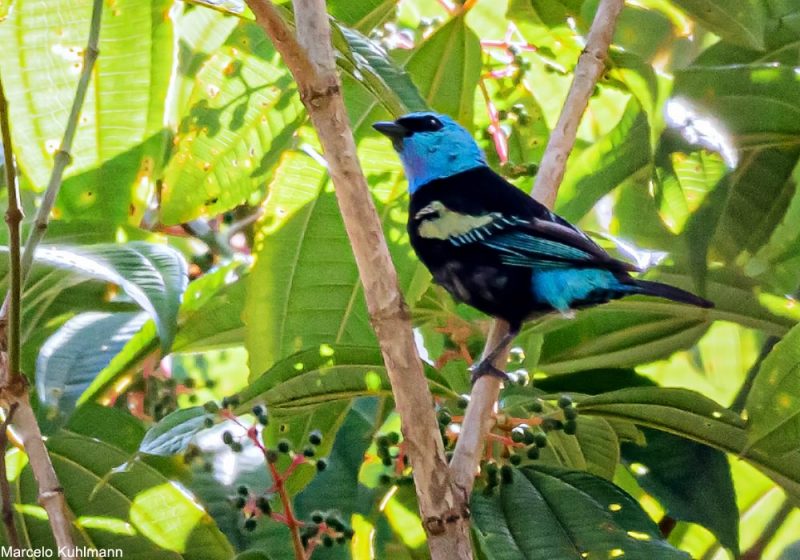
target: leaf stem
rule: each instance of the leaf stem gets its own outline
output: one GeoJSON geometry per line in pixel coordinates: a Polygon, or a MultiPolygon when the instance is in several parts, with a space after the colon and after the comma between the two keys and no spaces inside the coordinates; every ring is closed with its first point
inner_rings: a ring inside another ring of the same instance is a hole
{"type": "Polygon", "coordinates": [[[288,475],[282,475],[277,469],[274,463],[268,460],[265,452],[265,459],[269,468],[272,477],[275,490],[278,494],[282,504],[285,523],[289,529],[291,534],[293,548],[296,560],[306,560],[307,556],[299,532],[300,524],[294,514],[292,502],[285,488],[285,480],[288,475]]]}

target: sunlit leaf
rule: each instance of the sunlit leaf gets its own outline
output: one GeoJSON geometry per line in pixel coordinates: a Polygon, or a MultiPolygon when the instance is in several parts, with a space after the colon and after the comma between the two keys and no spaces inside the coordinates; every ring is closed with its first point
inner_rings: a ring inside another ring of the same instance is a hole
{"type": "Polygon", "coordinates": [[[749,420],[749,439],[752,444],[757,443],[777,454],[800,450],[800,327],[795,327],[777,344],[762,363],[747,399],[746,408],[749,420]]]}
{"type": "Polygon", "coordinates": [[[761,50],[764,46],[764,29],[765,17],[763,4],[757,0],[746,0],[738,1],[732,4],[724,0],[673,0],[677,5],[710,30],[731,42],[739,45],[761,50]]]}
{"type": "MultiPolygon", "coordinates": [[[[74,532],[77,545],[106,550],[121,548],[125,557],[144,560],[186,558],[205,560],[228,559],[233,553],[231,546],[204,510],[184,488],[141,461],[134,461],[128,470],[116,473],[99,486],[95,495],[92,491],[111,470],[127,462],[131,458],[127,452],[98,440],[66,432],[48,438],[48,449],[60,482],[71,490],[66,499],[80,529],[74,532]]],[[[30,468],[26,467],[21,477],[16,481],[15,490],[24,537],[34,548],[52,549],[55,556],[55,544],[45,515],[38,515],[38,490],[30,468]]]]}
{"type": "Polygon", "coordinates": [[[663,540],[657,527],[633,498],[606,480],[586,473],[540,466],[511,470],[511,481],[502,484],[491,496],[476,491],[471,498],[472,514],[484,545],[493,557],[511,560],[581,559],[594,557],[610,558],[623,557],[663,559],[690,558],[687,554],[673,548],[663,540]]]}
{"type": "Polygon", "coordinates": [[[243,203],[257,189],[263,187],[281,152],[292,145],[294,132],[306,117],[290,74],[280,63],[276,51],[259,26],[250,22],[241,21],[222,46],[193,75],[194,87],[186,102],[188,106],[179,108],[181,121],[176,138],[175,151],[164,173],[161,206],[161,220],[168,224],[184,222],[202,215],[214,215],[243,203]]]}
{"type": "MultiPolygon", "coordinates": [[[[172,67],[173,33],[167,14],[172,3],[167,0],[119,0],[103,10],[99,48],[102,54],[97,60],[80,115],[67,175],[75,176],[99,167],[98,171],[67,181],[60,195],[59,208],[64,215],[74,218],[103,213],[103,219],[122,222],[127,219],[131,202],[142,202],[135,189],[151,190],[162,161],[167,138],[163,131],[166,93],[172,67]]],[[[15,151],[20,167],[35,186],[41,189],[46,185],[53,163],[53,156],[63,136],[82,65],[92,10],[92,0],[69,0],[55,5],[41,0],[17,0],[8,18],[0,27],[0,43],[5,47],[0,66],[14,124],[15,151]]]]}

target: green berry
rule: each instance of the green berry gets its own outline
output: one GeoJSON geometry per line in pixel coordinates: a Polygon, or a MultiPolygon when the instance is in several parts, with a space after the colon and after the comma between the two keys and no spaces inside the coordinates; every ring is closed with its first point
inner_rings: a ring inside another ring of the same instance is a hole
{"type": "Polygon", "coordinates": [[[245,498],[241,496],[237,496],[234,500],[234,504],[237,509],[241,509],[245,507],[247,501],[246,498],[245,498]]]}
{"type": "Polygon", "coordinates": [[[512,441],[516,443],[520,443],[524,441],[525,437],[525,432],[522,428],[518,427],[513,429],[511,433],[511,437],[512,441]]]}
{"type": "Polygon", "coordinates": [[[543,432],[537,432],[534,436],[534,443],[537,448],[543,448],[547,446],[548,442],[547,435],[543,432]]]}
{"type": "Polygon", "coordinates": [[[400,441],[400,434],[397,432],[389,432],[387,435],[388,440],[391,445],[398,445],[400,441]]]}
{"type": "Polygon", "coordinates": [[[278,453],[274,450],[269,448],[266,452],[266,458],[268,462],[269,463],[273,464],[277,462],[279,458],[279,457],[278,453]]]}
{"type": "Polygon", "coordinates": [[[345,527],[344,531],[343,532],[344,535],[348,540],[353,538],[355,534],[355,531],[350,527],[345,527]]]}
{"type": "Polygon", "coordinates": [[[316,464],[316,468],[318,472],[320,472],[324,471],[327,467],[327,460],[323,458],[321,458],[317,460],[316,464]]]}
{"type": "Polygon", "coordinates": [[[324,516],[322,512],[318,510],[314,510],[311,515],[311,519],[314,523],[319,524],[321,524],[324,520],[324,516]]]}
{"type": "Polygon", "coordinates": [[[438,420],[440,424],[441,425],[445,426],[450,424],[452,420],[451,416],[448,412],[444,410],[440,410],[438,414],[438,420]]]}
{"type": "Polygon", "coordinates": [[[314,457],[316,453],[316,451],[313,446],[308,446],[304,448],[303,453],[304,456],[310,458],[314,457]]]}
{"type": "Polygon", "coordinates": [[[533,432],[529,429],[525,429],[524,432],[524,440],[523,440],[526,445],[530,445],[534,443],[535,441],[535,436],[533,432]]]}
{"type": "Polygon", "coordinates": [[[233,442],[233,436],[231,432],[229,431],[224,431],[222,435],[222,439],[225,444],[230,446],[233,442]]]}
{"type": "Polygon", "coordinates": [[[249,489],[244,485],[240,485],[237,489],[237,493],[242,496],[246,496],[245,497],[249,495],[249,489]]]}
{"type": "Polygon", "coordinates": [[[515,454],[514,454],[509,457],[509,461],[512,465],[517,466],[521,464],[522,460],[522,459],[521,455],[515,454]]]}
{"type": "Polygon", "coordinates": [[[259,417],[265,414],[265,408],[261,405],[256,405],[252,407],[252,412],[254,416],[259,417]]]}
{"type": "Polygon", "coordinates": [[[344,529],[344,524],[338,516],[334,515],[329,515],[325,520],[326,524],[334,530],[336,531],[340,531],[344,529]]]}
{"type": "Polygon", "coordinates": [[[230,446],[231,450],[235,453],[239,453],[243,451],[243,445],[239,442],[233,442],[230,446]]]}
{"type": "Polygon", "coordinates": [[[263,426],[267,426],[269,422],[268,417],[265,413],[264,415],[258,416],[258,422],[263,426]]]}
{"type": "Polygon", "coordinates": [[[214,422],[213,418],[209,417],[206,417],[204,420],[204,425],[206,428],[210,428],[213,427],[214,423],[214,422]]]}
{"type": "Polygon", "coordinates": [[[244,526],[245,530],[249,531],[253,531],[256,529],[257,525],[257,520],[253,517],[249,518],[245,521],[244,526]]]}
{"type": "Polygon", "coordinates": [[[257,499],[256,504],[263,514],[267,516],[271,514],[271,506],[269,500],[265,496],[261,496],[257,499]]]}
{"type": "Polygon", "coordinates": [[[211,401],[204,403],[203,407],[205,411],[212,414],[217,412],[219,411],[219,407],[215,402],[211,401]]]}
{"type": "Polygon", "coordinates": [[[291,449],[291,444],[288,440],[284,439],[283,439],[278,442],[277,446],[277,450],[281,453],[289,453],[291,449]]]}
{"type": "Polygon", "coordinates": [[[329,535],[326,534],[322,536],[322,544],[326,547],[332,547],[334,543],[334,542],[333,538],[329,535]]]}
{"type": "Polygon", "coordinates": [[[380,449],[383,449],[387,448],[390,446],[390,442],[388,436],[384,435],[381,435],[376,438],[376,445],[380,451],[380,449]]]}
{"type": "Polygon", "coordinates": [[[340,545],[342,545],[346,544],[347,540],[343,535],[341,535],[336,538],[336,543],[340,545]]]}
{"type": "Polygon", "coordinates": [[[578,416],[578,411],[574,406],[570,406],[568,407],[563,409],[565,419],[568,420],[575,420],[578,416]]]}
{"type": "Polygon", "coordinates": [[[317,430],[313,430],[308,436],[308,440],[311,445],[317,446],[321,444],[323,437],[321,431],[317,430]]]}
{"type": "Polygon", "coordinates": [[[392,466],[393,462],[392,458],[388,455],[382,458],[382,463],[385,467],[389,467],[392,466]]]}
{"type": "Polygon", "coordinates": [[[577,430],[577,422],[574,420],[567,420],[564,424],[563,429],[565,434],[570,435],[575,435],[577,430]]]}
{"type": "Polygon", "coordinates": [[[528,459],[532,460],[536,460],[539,459],[540,455],[540,448],[536,446],[532,446],[527,449],[527,450],[526,454],[528,459]]]}
{"type": "Polygon", "coordinates": [[[513,470],[511,466],[507,465],[503,465],[500,470],[502,482],[506,484],[509,484],[513,482],[513,470]]]}
{"type": "Polygon", "coordinates": [[[572,406],[573,402],[571,398],[567,395],[561,395],[558,400],[557,403],[560,408],[564,409],[568,407],[572,406]]]}
{"type": "Polygon", "coordinates": [[[535,413],[539,413],[543,412],[543,405],[541,401],[542,400],[536,399],[530,403],[529,408],[531,412],[535,413]]]}
{"type": "Polygon", "coordinates": [[[456,406],[460,409],[466,409],[469,403],[469,398],[465,396],[460,396],[456,402],[456,406]]]}

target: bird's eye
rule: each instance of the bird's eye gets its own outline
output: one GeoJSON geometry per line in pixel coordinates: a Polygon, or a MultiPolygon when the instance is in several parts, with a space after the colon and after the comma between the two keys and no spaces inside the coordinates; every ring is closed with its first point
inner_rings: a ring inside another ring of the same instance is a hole
{"type": "Polygon", "coordinates": [[[429,124],[431,131],[437,131],[443,128],[443,124],[437,118],[433,117],[431,117],[429,121],[429,124]]]}
{"type": "Polygon", "coordinates": [[[397,123],[403,126],[408,132],[409,136],[417,133],[434,132],[442,129],[444,125],[440,120],[434,116],[426,115],[413,115],[398,119],[397,123]]]}

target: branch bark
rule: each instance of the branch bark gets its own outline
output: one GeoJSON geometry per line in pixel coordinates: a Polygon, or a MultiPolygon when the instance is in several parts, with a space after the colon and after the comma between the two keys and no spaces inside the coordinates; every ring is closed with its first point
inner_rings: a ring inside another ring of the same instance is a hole
{"type": "MultiPolygon", "coordinates": [[[[10,234],[10,262],[11,284],[0,311],[0,346],[5,354],[0,364],[0,399],[9,412],[9,421],[13,411],[13,425],[26,452],[38,487],[39,504],[45,509],[58,549],[64,551],[63,558],[67,558],[75,548],[72,532],[72,517],[46,447],[30,402],[27,378],[19,371],[21,293],[28,273],[31,267],[35,250],[45,235],[54,203],[61,186],[64,171],[71,160],[70,151],[98,51],[99,34],[103,0],[94,0],[89,35],[84,55],[83,67],[61,145],[56,155],[49,182],[22,254],[20,246],[20,224],[23,217],[20,205],[12,148],[7,102],[0,83],[0,117],[7,175],[9,205],[6,216],[10,234]]],[[[12,509],[10,492],[2,491],[3,511],[12,509]]],[[[4,453],[0,460],[4,461],[4,453]]]]}
{"type": "MultiPolygon", "coordinates": [[[[586,45],[578,61],[570,90],[555,128],[551,133],[534,185],[532,196],[549,208],[553,207],[560,184],[563,178],[567,159],[574,145],[578,126],[596,85],[605,67],[605,61],[615,28],[616,22],[625,0],[601,0],[587,39],[586,45]]],[[[459,488],[467,495],[471,492],[486,436],[494,424],[493,415],[502,383],[494,376],[482,376],[474,385],[451,464],[452,477],[459,488]]],[[[502,321],[494,321],[484,351],[484,355],[499,342],[508,331],[508,325],[502,321]]],[[[494,364],[502,370],[507,362],[507,354],[502,354],[494,364]]]]}
{"type": "Polygon", "coordinates": [[[293,0],[297,32],[295,36],[274,5],[267,0],[246,0],[259,23],[273,42],[297,82],[301,97],[309,113],[323,147],[345,226],[353,248],[372,324],[377,336],[391,382],[409,456],[414,466],[414,478],[423,523],[433,559],[472,559],[468,519],[468,494],[459,492],[451,479],[433,407],[433,401],[415,345],[409,313],[399,289],[397,277],[383,234],[382,228],[357,157],[355,144],[341,93],[341,84],[336,70],[325,0],[293,0]]]}

